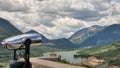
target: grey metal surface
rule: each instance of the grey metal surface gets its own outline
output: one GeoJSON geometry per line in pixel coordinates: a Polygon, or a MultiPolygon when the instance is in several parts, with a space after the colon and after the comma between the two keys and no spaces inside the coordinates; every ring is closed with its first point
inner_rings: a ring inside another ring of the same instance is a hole
{"type": "Polygon", "coordinates": [[[37,46],[38,46],[42,45],[41,41],[42,41],[41,35],[37,33],[31,33],[27,34],[23,34],[15,36],[10,37],[3,40],[0,44],[0,46],[8,49],[18,49],[22,48],[20,49],[24,48],[24,44],[23,46],[24,41],[26,38],[31,39],[32,42],[31,47],[34,46],[32,47],[37,46]]]}

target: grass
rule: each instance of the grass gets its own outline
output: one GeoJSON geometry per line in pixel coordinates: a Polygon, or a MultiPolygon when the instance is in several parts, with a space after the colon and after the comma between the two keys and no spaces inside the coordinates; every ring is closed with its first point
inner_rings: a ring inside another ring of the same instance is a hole
{"type": "Polygon", "coordinates": [[[110,50],[112,45],[110,44],[106,44],[108,45],[104,45],[94,48],[89,48],[79,49],[81,50],[77,51],[77,54],[87,54],[92,55],[101,53],[106,52],[110,50]]]}
{"type": "Polygon", "coordinates": [[[0,68],[8,68],[9,63],[5,62],[0,62],[0,68]]]}

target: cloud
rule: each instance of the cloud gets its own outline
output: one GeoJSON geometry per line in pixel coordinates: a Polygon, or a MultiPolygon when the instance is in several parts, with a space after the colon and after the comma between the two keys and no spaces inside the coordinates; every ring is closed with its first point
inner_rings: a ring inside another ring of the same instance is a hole
{"type": "Polygon", "coordinates": [[[117,0],[0,0],[0,17],[2,17],[8,20],[15,26],[19,29],[24,32],[29,30],[33,29],[48,37],[49,38],[53,39],[54,38],[61,38],[65,37],[67,38],[75,32],[83,28],[85,28],[94,25],[100,25],[104,26],[105,25],[109,25],[117,23],[120,23],[120,19],[119,21],[120,15],[120,10],[119,12],[120,6],[120,2],[117,0]]]}

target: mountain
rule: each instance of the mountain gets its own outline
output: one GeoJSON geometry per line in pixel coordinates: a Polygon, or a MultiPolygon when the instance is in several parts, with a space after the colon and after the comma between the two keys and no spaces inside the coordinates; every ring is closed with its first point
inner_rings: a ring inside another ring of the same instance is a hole
{"type": "MultiPolygon", "coordinates": [[[[49,40],[43,35],[39,33],[41,36],[43,44],[44,43],[48,42],[49,40]]],[[[38,33],[38,32],[34,30],[30,30],[30,31],[24,33],[38,33]]]]}
{"type": "Polygon", "coordinates": [[[98,32],[104,29],[106,27],[102,26],[99,26],[95,25],[87,28],[85,28],[74,33],[69,39],[72,43],[79,44],[88,38],[94,35],[98,32]]]}
{"type": "Polygon", "coordinates": [[[103,30],[98,32],[93,36],[87,39],[80,44],[80,45],[85,47],[86,46],[97,46],[105,44],[114,42],[118,40],[120,40],[120,24],[113,24],[115,25],[111,25],[107,27],[103,30]]]}
{"type": "MultiPolygon", "coordinates": [[[[53,40],[49,39],[48,39],[43,35],[39,33],[40,34],[42,38],[42,43],[43,41],[44,45],[51,47],[58,48],[65,48],[63,49],[71,48],[75,48],[74,44],[67,39],[66,38],[54,39],[53,40]]],[[[30,31],[24,33],[38,33],[38,32],[34,30],[30,30],[30,31]]]]}
{"type": "Polygon", "coordinates": [[[13,26],[9,21],[2,18],[0,18],[0,41],[1,41],[5,38],[15,35],[20,34],[22,34],[22,32],[13,26]]]}
{"type": "Polygon", "coordinates": [[[72,42],[65,38],[62,38],[58,39],[50,40],[49,42],[56,44],[50,47],[52,47],[61,48],[67,49],[71,48],[69,49],[76,48],[76,44],[75,46],[72,42]]]}

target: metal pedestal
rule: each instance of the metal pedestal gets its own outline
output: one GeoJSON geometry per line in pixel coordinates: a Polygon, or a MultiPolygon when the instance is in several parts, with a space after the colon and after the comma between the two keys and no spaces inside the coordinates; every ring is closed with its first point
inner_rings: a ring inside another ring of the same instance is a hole
{"type": "Polygon", "coordinates": [[[23,43],[25,47],[25,51],[24,58],[25,61],[17,61],[16,52],[16,50],[14,50],[14,58],[13,59],[14,61],[9,64],[9,68],[32,68],[32,65],[29,60],[30,56],[30,44],[32,43],[30,39],[25,39],[24,43],[23,43]]]}

